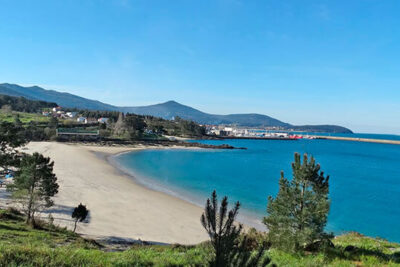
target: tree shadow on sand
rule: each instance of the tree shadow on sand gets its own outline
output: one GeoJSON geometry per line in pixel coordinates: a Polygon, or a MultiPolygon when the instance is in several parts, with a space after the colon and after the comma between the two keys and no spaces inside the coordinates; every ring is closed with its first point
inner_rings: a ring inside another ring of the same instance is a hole
{"type": "Polygon", "coordinates": [[[55,205],[50,208],[49,208],[42,212],[45,214],[50,214],[48,213],[54,214],[58,214],[71,215],[73,211],[74,207],[62,205],[55,205]]]}

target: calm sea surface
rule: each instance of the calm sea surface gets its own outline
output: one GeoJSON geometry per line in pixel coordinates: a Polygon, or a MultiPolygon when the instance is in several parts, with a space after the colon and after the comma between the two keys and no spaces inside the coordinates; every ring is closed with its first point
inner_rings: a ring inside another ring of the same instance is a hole
{"type": "MultiPolygon", "coordinates": [[[[331,208],[327,230],[339,234],[348,231],[357,231],[370,236],[377,236],[400,242],[400,145],[395,145],[326,140],[271,141],[267,140],[232,140],[216,141],[201,141],[210,144],[227,143],[237,147],[247,147],[247,150],[189,150],[179,149],[139,151],[116,156],[115,161],[127,171],[132,173],[138,181],[157,190],[163,191],[180,197],[202,206],[215,188],[219,196],[227,195],[231,202],[239,200],[242,204],[240,220],[262,229],[261,219],[266,213],[267,195],[275,196],[278,190],[278,181],[282,169],[288,179],[292,177],[290,164],[293,160],[294,152],[307,153],[314,156],[324,172],[330,175],[330,186],[331,208]]],[[[386,136],[382,139],[400,139],[398,136],[386,136]]],[[[374,138],[382,136],[368,135],[368,138],[374,138]]]]}

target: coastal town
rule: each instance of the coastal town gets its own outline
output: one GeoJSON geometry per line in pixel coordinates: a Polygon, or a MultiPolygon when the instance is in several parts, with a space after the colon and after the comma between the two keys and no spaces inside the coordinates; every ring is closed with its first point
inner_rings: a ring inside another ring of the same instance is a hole
{"type": "Polygon", "coordinates": [[[253,128],[240,127],[236,126],[214,125],[206,125],[206,134],[210,136],[214,136],[227,139],[231,138],[244,139],[269,139],[290,140],[294,140],[306,138],[310,139],[314,139],[314,136],[304,135],[284,131],[278,127],[253,128]]]}

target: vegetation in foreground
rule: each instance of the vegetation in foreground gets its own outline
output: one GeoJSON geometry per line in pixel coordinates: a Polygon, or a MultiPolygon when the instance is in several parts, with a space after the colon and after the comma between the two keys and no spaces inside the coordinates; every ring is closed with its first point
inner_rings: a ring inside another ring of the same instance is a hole
{"type": "Polygon", "coordinates": [[[204,212],[201,217],[201,222],[210,237],[212,249],[209,264],[211,267],[234,266],[246,267],[259,266],[266,266],[271,262],[269,257],[266,256],[266,250],[268,246],[266,239],[261,235],[258,236],[261,238],[251,238],[247,235],[242,233],[243,227],[241,224],[236,225],[235,221],[241,204],[237,201],[232,210],[228,210],[228,200],[226,196],[222,199],[220,206],[218,202],[216,191],[214,190],[210,199],[207,200],[204,212]]]}
{"type": "MultiPolygon", "coordinates": [[[[135,245],[124,251],[112,251],[107,247],[90,240],[85,240],[78,235],[65,229],[42,223],[38,229],[33,228],[25,223],[25,217],[13,210],[0,210],[0,266],[208,266],[211,248],[210,243],[204,243],[194,246],[168,245],[164,246],[156,245],[135,245]]],[[[366,237],[356,233],[350,233],[333,239],[334,248],[324,253],[302,253],[292,254],[275,249],[271,249],[266,252],[276,266],[400,266],[400,244],[388,242],[384,240],[366,237]]],[[[259,234],[252,230],[248,235],[248,240],[256,240],[260,238],[259,234]]]]}
{"type": "Polygon", "coordinates": [[[206,246],[185,247],[185,246],[136,245],[126,251],[120,252],[107,252],[108,248],[101,245],[93,241],[83,239],[78,235],[65,229],[56,227],[42,222],[41,227],[34,229],[25,223],[25,218],[15,211],[11,210],[0,210],[0,266],[190,266],[202,266],[208,254],[206,246]]]}

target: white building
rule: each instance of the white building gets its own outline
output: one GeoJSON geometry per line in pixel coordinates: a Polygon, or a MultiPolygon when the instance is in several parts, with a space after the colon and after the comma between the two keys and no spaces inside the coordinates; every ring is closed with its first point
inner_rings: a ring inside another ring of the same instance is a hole
{"type": "Polygon", "coordinates": [[[86,117],[78,117],[77,120],[77,122],[82,123],[86,123],[87,119],[86,117]]]}
{"type": "Polygon", "coordinates": [[[71,118],[73,118],[77,116],[77,112],[67,112],[66,115],[71,118]]]}
{"type": "Polygon", "coordinates": [[[109,118],[107,118],[101,117],[103,118],[99,118],[98,121],[100,123],[107,123],[109,120],[109,118]]]}
{"type": "Polygon", "coordinates": [[[94,124],[98,122],[99,121],[95,118],[86,118],[85,120],[85,124],[94,124]]]}
{"type": "Polygon", "coordinates": [[[211,134],[220,135],[220,130],[217,129],[213,129],[208,132],[211,134]]]}
{"type": "Polygon", "coordinates": [[[59,106],[55,107],[51,110],[54,112],[60,111],[63,109],[59,106]]]}

